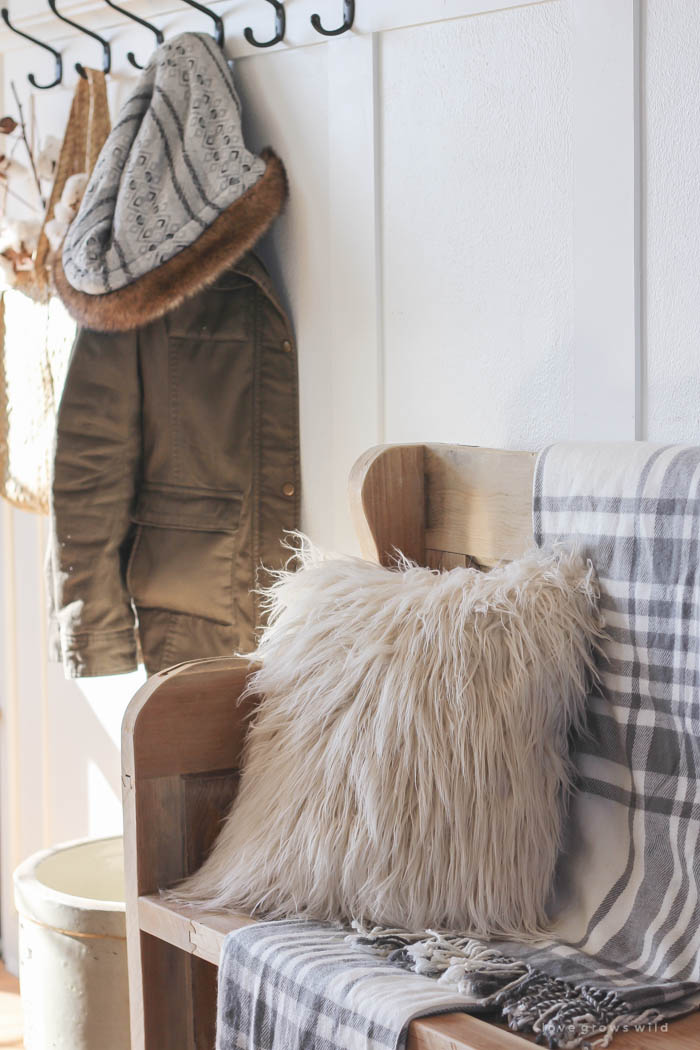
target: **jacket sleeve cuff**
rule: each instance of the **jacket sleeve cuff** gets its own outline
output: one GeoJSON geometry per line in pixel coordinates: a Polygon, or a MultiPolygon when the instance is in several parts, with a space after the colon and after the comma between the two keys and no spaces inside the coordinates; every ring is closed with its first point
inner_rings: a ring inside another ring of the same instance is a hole
{"type": "Polygon", "coordinates": [[[69,679],[106,676],[128,673],[138,669],[138,654],[135,628],[126,628],[116,631],[92,633],[68,634],[61,632],[57,650],[52,644],[55,639],[50,639],[50,656],[58,651],[59,657],[62,661],[65,675],[69,679]]]}
{"type": "Polygon", "coordinates": [[[48,620],[48,635],[47,639],[48,647],[48,658],[50,662],[62,663],[62,648],[58,621],[54,614],[50,612],[48,620]]]}

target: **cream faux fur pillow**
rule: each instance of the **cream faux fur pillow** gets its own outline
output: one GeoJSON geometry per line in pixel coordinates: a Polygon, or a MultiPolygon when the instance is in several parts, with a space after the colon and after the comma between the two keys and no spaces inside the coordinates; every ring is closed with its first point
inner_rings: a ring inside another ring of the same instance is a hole
{"type": "Polygon", "coordinates": [[[403,562],[393,570],[353,558],[325,559],[305,541],[298,556],[299,571],[282,573],[268,594],[272,617],[254,657],[263,662],[250,687],[263,698],[248,736],[239,794],[208,861],[176,894],[218,908],[235,908],[270,918],[297,915],[323,920],[354,919],[413,929],[440,927],[487,935],[524,936],[543,929],[569,785],[567,734],[581,719],[591,668],[591,649],[600,630],[591,571],[574,553],[535,553],[486,573],[464,567],[441,573],[403,562]]]}

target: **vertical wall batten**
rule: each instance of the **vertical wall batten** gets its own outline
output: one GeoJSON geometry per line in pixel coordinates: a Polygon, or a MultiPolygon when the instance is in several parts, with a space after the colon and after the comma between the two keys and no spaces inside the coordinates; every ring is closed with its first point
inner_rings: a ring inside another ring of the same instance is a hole
{"type": "Polygon", "coordinates": [[[638,57],[636,82],[638,143],[637,154],[638,171],[637,186],[638,201],[637,220],[638,314],[639,321],[636,395],[638,415],[635,435],[638,440],[647,440],[649,436],[648,393],[648,339],[647,260],[648,229],[647,224],[647,179],[648,157],[647,150],[648,120],[646,96],[647,40],[647,9],[646,0],[638,4],[637,19],[637,49],[638,57]]]}
{"type": "Polygon", "coordinates": [[[645,322],[645,308],[643,298],[644,229],[643,224],[643,143],[644,129],[642,120],[643,92],[642,82],[643,40],[642,34],[643,0],[632,0],[632,34],[633,124],[634,140],[632,146],[633,151],[634,211],[633,221],[634,227],[633,267],[634,287],[634,322],[635,330],[634,349],[635,371],[635,417],[634,440],[642,440],[646,433],[645,404],[645,363],[646,347],[644,342],[645,322]]]}
{"type": "Polygon", "coordinates": [[[386,442],[386,370],[384,336],[383,291],[384,255],[383,250],[383,131],[381,97],[381,34],[375,32],[372,36],[373,123],[374,163],[373,179],[374,183],[374,236],[376,293],[375,298],[375,320],[377,353],[376,372],[377,394],[377,443],[386,442]]]}
{"type": "Polygon", "coordinates": [[[592,440],[633,440],[641,433],[640,200],[640,142],[639,71],[640,67],[639,0],[574,0],[573,76],[574,282],[574,437],[592,440]]]}
{"type": "Polygon", "coordinates": [[[352,547],[356,544],[347,508],[347,477],[354,461],[366,447],[381,440],[381,348],[377,321],[379,310],[379,261],[377,218],[377,70],[375,34],[348,36],[329,42],[328,87],[328,133],[330,252],[330,310],[332,373],[334,478],[334,508],[342,510],[335,523],[336,543],[352,547]]]}

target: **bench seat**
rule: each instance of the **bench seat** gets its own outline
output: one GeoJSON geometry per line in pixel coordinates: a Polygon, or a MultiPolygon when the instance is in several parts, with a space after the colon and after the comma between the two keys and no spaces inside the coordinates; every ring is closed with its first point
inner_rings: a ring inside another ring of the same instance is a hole
{"type": "MultiPolygon", "coordinates": [[[[253,924],[255,920],[245,914],[226,912],[201,913],[186,906],[165,902],[157,895],[143,895],[138,902],[139,921],[142,930],[212,964],[217,966],[224,937],[231,931],[253,924]]],[[[534,1042],[532,1038],[516,1035],[503,1026],[461,1013],[451,1013],[414,1021],[410,1026],[407,1050],[516,1050],[534,1042]]],[[[700,1050],[700,1011],[669,1025],[669,1032],[621,1033],[615,1037],[614,1046],[618,1050],[700,1050]]]]}

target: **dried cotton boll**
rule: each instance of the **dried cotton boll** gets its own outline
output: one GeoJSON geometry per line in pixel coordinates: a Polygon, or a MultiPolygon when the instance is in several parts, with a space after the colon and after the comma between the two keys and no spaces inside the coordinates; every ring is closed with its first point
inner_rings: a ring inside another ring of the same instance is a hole
{"type": "Polygon", "coordinates": [[[66,230],[69,224],[75,216],[75,211],[61,201],[59,201],[54,208],[54,217],[52,221],[60,223],[66,230]]]}
{"type": "Polygon", "coordinates": [[[21,244],[21,239],[18,227],[18,223],[5,220],[0,227],[0,254],[8,250],[19,251],[21,244]]]}
{"type": "Polygon", "coordinates": [[[29,173],[26,167],[3,151],[0,151],[0,174],[6,178],[13,177],[14,179],[21,178],[27,178],[29,173]]]}
{"type": "Polygon", "coordinates": [[[36,161],[36,168],[38,176],[42,179],[49,180],[53,180],[60,152],[61,144],[57,138],[49,134],[44,141],[36,161]]]}
{"type": "Polygon", "coordinates": [[[0,292],[14,287],[16,281],[16,272],[13,262],[8,258],[0,253],[0,292]]]}
{"type": "MultiPolygon", "coordinates": [[[[78,173],[69,177],[66,182],[64,188],[61,198],[61,205],[72,211],[69,222],[75,217],[79,207],[87,185],[88,179],[87,173],[78,173]]],[[[58,216],[58,205],[55,212],[58,216]]]]}
{"type": "Polygon", "coordinates": [[[60,248],[70,225],[73,221],[77,213],[89,178],[86,173],[78,173],[67,178],[60,200],[54,207],[54,216],[46,224],[44,229],[52,251],[57,252],[60,248]]]}
{"type": "Polygon", "coordinates": [[[44,231],[49,242],[52,253],[59,250],[68,228],[68,223],[63,222],[56,218],[48,221],[44,227],[44,231]]]}
{"type": "Polygon", "coordinates": [[[32,253],[36,250],[41,229],[41,222],[34,220],[24,220],[16,223],[21,240],[21,247],[27,252],[32,253]]]}
{"type": "Polygon", "coordinates": [[[33,221],[12,220],[4,222],[0,230],[0,254],[9,250],[20,253],[30,253],[34,251],[37,245],[40,231],[40,223],[33,221]]]}

